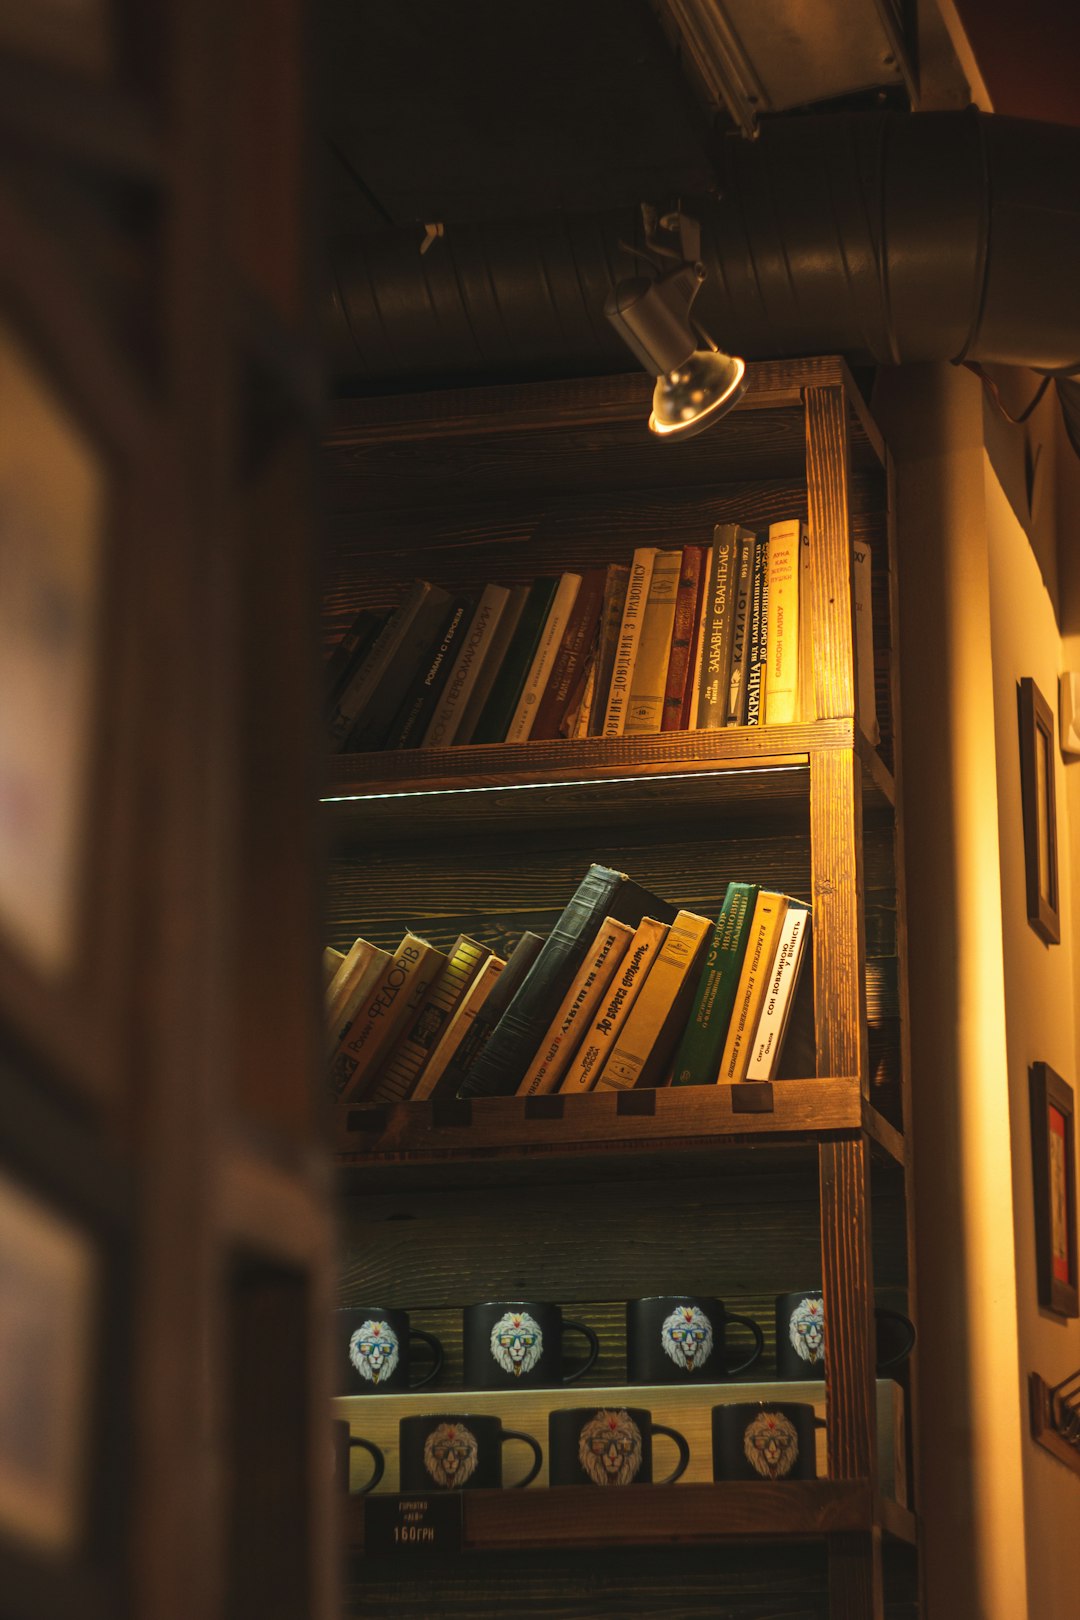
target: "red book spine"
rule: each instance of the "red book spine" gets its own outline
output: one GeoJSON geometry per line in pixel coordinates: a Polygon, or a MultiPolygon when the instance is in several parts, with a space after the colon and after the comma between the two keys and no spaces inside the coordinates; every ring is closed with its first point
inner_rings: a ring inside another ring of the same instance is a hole
{"type": "Polygon", "coordinates": [[[591,649],[598,629],[606,575],[604,568],[585,572],[546,686],[530,731],[530,740],[558,738],[566,709],[576,687],[578,674],[591,649]]]}
{"type": "Polygon", "coordinates": [[[688,722],[688,703],[704,580],[704,547],[688,546],[683,548],[664,701],[661,731],[684,729],[688,722]]]}

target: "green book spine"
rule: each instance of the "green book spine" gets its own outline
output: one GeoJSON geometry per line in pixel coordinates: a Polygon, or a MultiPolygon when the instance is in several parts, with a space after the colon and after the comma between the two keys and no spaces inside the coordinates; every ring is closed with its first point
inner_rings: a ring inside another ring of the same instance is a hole
{"type": "Polygon", "coordinates": [[[728,887],[712,937],[690,1017],[675,1057],[672,1081],[674,1085],[715,1084],[730,1020],[759,885],[733,882],[728,887]]]}
{"type": "Polygon", "coordinates": [[[504,741],[512,720],[559,582],[559,576],[546,576],[534,580],[514,636],[472,738],[474,744],[504,741]]]}

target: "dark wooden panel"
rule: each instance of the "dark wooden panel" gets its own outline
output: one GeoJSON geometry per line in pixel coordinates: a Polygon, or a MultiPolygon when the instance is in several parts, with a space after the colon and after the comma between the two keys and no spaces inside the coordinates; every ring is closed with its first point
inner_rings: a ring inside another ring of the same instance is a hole
{"type": "Polygon", "coordinates": [[[861,781],[856,757],[846,749],[815,753],[811,763],[811,821],[813,852],[813,951],[818,1073],[867,1073],[865,962],[862,923],[863,870],[862,851],[861,781]]]}
{"type": "Polygon", "coordinates": [[[849,530],[849,482],[846,403],[842,388],[811,388],[806,393],[807,491],[811,546],[811,593],[814,646],[814,677],[816,714],[822,718],[854,713],[854,629],[853,568],[849,530]]]}
{"type": "Polygon", "coordinates": [[[863,1141],[825,1143],[819,1147],[823,1292],[830,1333],[826,1374],[828,1403],[830,1476],[836,1478],[872,1478],[875,1455],[875,1436],[873,1412],[874,1342],[871,1241],[871,1214],[868,1149],[863,1141]]]}

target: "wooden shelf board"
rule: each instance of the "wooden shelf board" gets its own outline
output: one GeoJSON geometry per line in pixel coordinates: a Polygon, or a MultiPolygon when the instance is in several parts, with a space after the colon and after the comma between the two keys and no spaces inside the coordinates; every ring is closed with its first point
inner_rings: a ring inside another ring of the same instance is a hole
{"type": "MultiPolygon", "coordinates": [[[[610,1491],[570,1486],[528,1490],[464,1491],[464,1546],[469,1549],[575,1548],[696,1544],[761,1537],[803,1538],[869,1530],[873,1522],[873,1494],[865,1481],[762,1482],[642,1486],[610,1491]]],[[[364,1549],[364,1496],[350,1497],[346,1509],[346,1545],[355,1552],[364,1549]]]]}
{"type": "Polygon", "coordinates": [[[625,1093],[609,1092],[539,1098],[495,1097],[371,1106],[340,1104],[334,1107],[333,1146],[348,1189],[371,1190],[385,1178],[400,1187],[407,1180],[439,1181],[467,1172],[468,1178],[496,1180],[508,1173],[558,1178],[570,1162],[580,1171],[610,1160],[618,1174],[626,1174],[626,1159],[660,1159],[674,1154],[707,1158],[717,1150],[766,1145],[785,1151],[810,1148],[834,1133],[866,1130],[884,1151],[903,1163],[904,1139],[865,1102],[855,1078],[780,1080],[768,1086],[681,1087],[625,1093]]]}

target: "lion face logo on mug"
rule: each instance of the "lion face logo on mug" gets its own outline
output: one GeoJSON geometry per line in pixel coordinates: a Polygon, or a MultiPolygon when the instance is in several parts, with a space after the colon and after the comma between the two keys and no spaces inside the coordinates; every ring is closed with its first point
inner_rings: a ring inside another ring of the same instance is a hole
{"type": "Polygon", "coordinates": [[[503,1371],[516,1377],[533,1370],[539,1361],[543,1347],[543,1336],[538,1323],[526,1312],[507,1312],[494,1325],[489,1339],[492,1357],[503,1371]]]}
{"type": "Polygon", "coordinates": [[[642,1460],[642,1437],[638,1427],[625,1409],[615,1410],[600,1409],[582,1428],[579,1439],[579,1461],[588,1478],[597,1485],[629,1485],[640,1470],[642,1460]]]}
{"type": "Polygon", "coordinates": [[[463,1486],[475,1472],[478,1462],[478,1442],[472,1432],[462,1423],[441,1423],[426,1437],[423,1458],[428,1473],[437,1485],[444,1488],[458,1488],[463,1486]]]}
{"type": "Polygon", "coordinates": [[[755,1417],[744,1432],[744,1452],[747,1459],[758,1474],[769,1479],[783,1478],[789,1474],[798,1457],[798,1437],[794,1426],[784,1414],[779,1412],[762,1412],[755,1417]]]}
{"type": "Polygon", "coordinates": [[[397,1336],[386,1321],[367,1320],[352,1335],[349,1342],[349,1359],[351,1364],[362,1377],[376,1386],[391,1376],[399,1363],[399,1346],[397,1336]]]}
{"type": "Polygon", "coordinates": [[[694,1371],[704,1366],[710,1357],[713,1346],[713,1331],[711,1323],[698,1306],[683,1305],[676,1308],[664,1321],[661,1328],[662,1344],[667,1355],[682,1370],[694,1371]]]}
{"type": "Polygon", "coordinates": [[[791,1315],[789,1323],[789,1336],[791,1344],[801,1359],[812,1364],[823,1359],[825,1330],[823,1301],[816,1298],[807,1298],[802,1300],[791,1315]]]}

